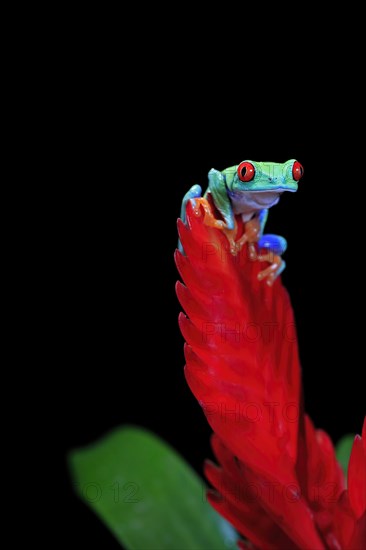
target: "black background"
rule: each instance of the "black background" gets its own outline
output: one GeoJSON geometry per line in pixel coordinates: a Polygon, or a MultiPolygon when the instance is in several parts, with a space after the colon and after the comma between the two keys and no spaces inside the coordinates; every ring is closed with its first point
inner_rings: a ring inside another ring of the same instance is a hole
{"type": "MultiPolygon", "coordinates": [[[[363,310],[356,321],[363,294],[365,274],[358,259],[363,254],[361,220],[363,205],[357,190],[362,185],[360,145],[351,128],[355,115],[347,108],[335,111],[327,104],[331,87],[317,92],[316,99],[305,84],[314,82],[312,75],[304,76],[305,85],[287,89],[286,99],[272,101],[270,92],[259,100],[256,89],[248,88],[246,78],[233,82],[202,67],[201,86],[189,70],[181,80],[179,71],[139,80],[133,88],[127,80],[122,91],[110,73],[98,72],[98,81],[105,76],[103,86],[81,75],[66,102],[60,105],[61,155],[59,202],[62,206],[56,249],[56,281],[54,289],[58,336],[53,341],[51,386],[63,397],[56,402],[57,416],[55,459],[60,472],[62,529],[68,541],[84,547],[119,548],[107,530],[72,493],[64,458],[70,449],[93,441],[115,426],[130,423],[149,428],[172,445],[201,474],[204,457],[212,456],[209,446],[210,430],[183,377],[183,341],[176,322],[180,308],[173,288],[178,277],[172,257],[177,241],[176,224],[183,194],[196,182],[206,187],[208,170],[213,167],[220,170],[246,159],[283,162],[295,157],[304,165],[305,175],[296,194],[285,194],[270,213],[267,230],[286,236],[288,244],[283,280],[290,293],[297,323],[305,393],[306,407],[316,426],[327,430],[335,442],[344,433],[361,431],[363,416],[361,373],[363,366],[363,310]],[[227,93],[211,95],[213,82],[227,93]]],[[[52,526],[57,530],[61,516],[55,515],[52,526]]]]}

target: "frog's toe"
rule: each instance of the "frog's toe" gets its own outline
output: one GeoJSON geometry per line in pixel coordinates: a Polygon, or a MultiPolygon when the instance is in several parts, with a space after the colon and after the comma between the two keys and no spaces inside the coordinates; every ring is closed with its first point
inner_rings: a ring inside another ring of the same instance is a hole
{"type": "MultiPolygon", "coordinates": [[[[275,256],[270,266],[258,273],[258,280],[268,279],[265,281],[270,287],[277,277],[282,273],[286,266],[286,264],[279,256],[275,256]]],[[[268,254],[264,256],[258,256],[259,261],[270,261],[268,254]]]]}
{"type": "Polygon", "coordinates": [[[282,261],[278,268],[270,273],[267,277],[267,281],[266,282],[268,286],[272,286],[277,277],[280,275],[285,268],[286,267],[286,263],[283,261],[282,261]]]}

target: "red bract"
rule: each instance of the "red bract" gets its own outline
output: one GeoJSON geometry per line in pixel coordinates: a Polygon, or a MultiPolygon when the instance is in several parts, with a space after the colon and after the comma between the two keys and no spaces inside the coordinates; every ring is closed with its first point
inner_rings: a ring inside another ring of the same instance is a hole
{"type": "Polygon", "coordinates": [[[347,493],[341,468],[336,460],[332,442],[326,433],[315,429],[303,410],[300,368],[294,319],[289,297],[279,277],[271,288],[256,278],[265,265],[248,259],[246,246],[236,257],[230,253],[228,243],[222,232],[204,225],[202,213],[196,216],[189,202],[187,208],[187,226],[178,220],[178,228],[185,255],[176,251],[176,264],[185,284],[177,283],[177,295],[187,316],[181,314],[179,320],[182,333],[186,341],[185,350],[186,362],[185,373],[188,384],[199,402],[214,432],[212,445],[219,467],[207,462],[204,472],[215,490],[207,493],[211,504],[239,530],[246,540],[240,543],[243,548],[283,549],[325,549],[356,548],[365,524],[365,436],[356,440],[352,452],[347,493]]]}

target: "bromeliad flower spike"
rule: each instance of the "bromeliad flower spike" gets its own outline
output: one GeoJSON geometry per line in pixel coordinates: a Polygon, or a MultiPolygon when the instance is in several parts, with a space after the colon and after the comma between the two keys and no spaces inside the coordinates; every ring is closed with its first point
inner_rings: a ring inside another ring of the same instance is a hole
{"type": "Polygon", "coordinates": [[[330,438],[324,431],[315,429],[303,407],[300,366],[293,313],[289,297],[279,277],[284,265],[281,255],[287,246],[284,238],[273,235],[262,235],[269,208],[277,203],[282,192],[295,190],[304,170],[298,161],[291,160],[281,164],[245,161],[222,172],[210,170],[208,188],[203,198],[200,186],[195,186],[184,196],[181,217],[178,221],[179,248],[176,252],[176,265],[185,284],[177,282],[177,295],[187,315],[180,314],[179,323],[185,340],[186,378],[190,388],[200,404],[213,431],[212,447],[219,466],[207,461],[204,472],[213,489],[208,490],[208,498],[213,507],[234,525],[243,538],[237,543],[241,548],[264,549],[360,550],[366,547],[366,421],[361,437],[356,435],[349,464],[347,487],[330,438]]]}

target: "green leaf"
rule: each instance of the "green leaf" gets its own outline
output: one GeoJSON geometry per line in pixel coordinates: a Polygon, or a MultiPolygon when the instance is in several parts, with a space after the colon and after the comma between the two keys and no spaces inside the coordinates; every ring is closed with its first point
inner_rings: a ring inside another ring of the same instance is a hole
{"type": "Polygon", "coordinates": [[[153,434],[143,429],[131,426],[124,426],[113,431],[97,442],[85,448],[73,450],[69,456],[70,469],[77,493],[94,511],[128,550],[237,550],[236,542],[238,536],[233,528],[211,508],[205,497],[205,487],[202,481],[187,463],[169,446],[153,434]]]}
{"type": "Polygon", "coordinates": [[[354,440],[355,435],[351,434],[347,434],[338,441],[336,445],[336,455],[338,460],[341,465],[345,475],[347,478],[347,473],[348,465],[352,447],[354,440]]]}

